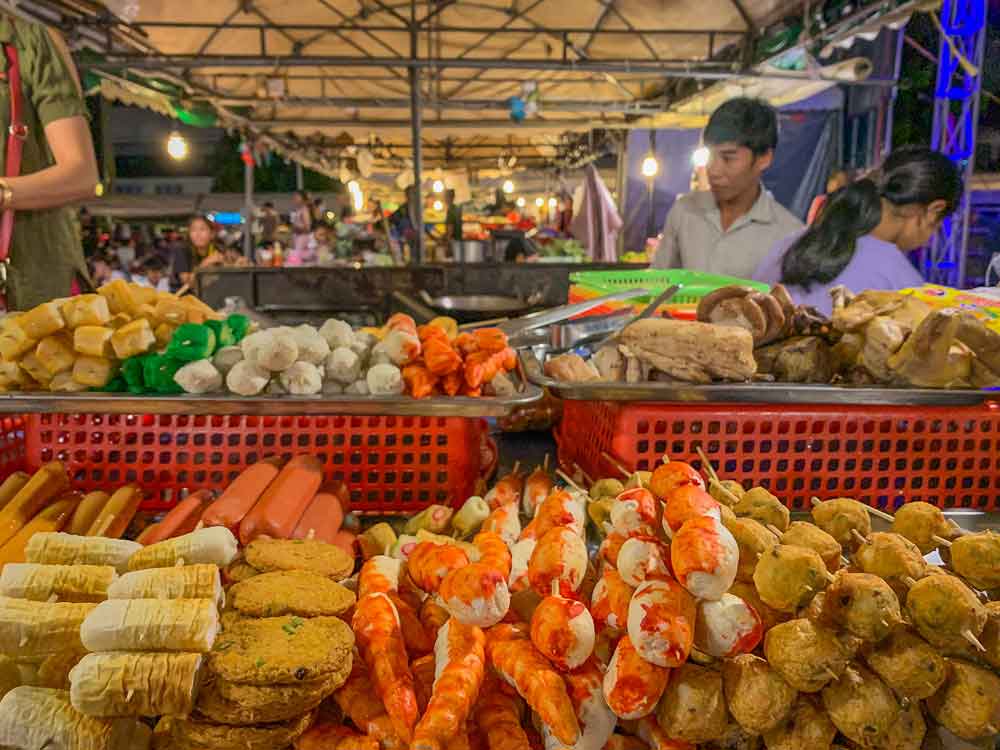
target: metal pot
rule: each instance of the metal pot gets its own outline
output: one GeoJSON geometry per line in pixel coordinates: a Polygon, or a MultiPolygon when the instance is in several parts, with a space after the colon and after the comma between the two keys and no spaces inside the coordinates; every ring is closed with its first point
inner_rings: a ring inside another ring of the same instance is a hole
{"type": "Polygon", "coordinates": [[[478,263],[485,262],[487,253],[488,243],[478,240],[464,240],[460,242],[453,240],[450,242],[452,257],[456,262],[469,263],[478,263]]]}

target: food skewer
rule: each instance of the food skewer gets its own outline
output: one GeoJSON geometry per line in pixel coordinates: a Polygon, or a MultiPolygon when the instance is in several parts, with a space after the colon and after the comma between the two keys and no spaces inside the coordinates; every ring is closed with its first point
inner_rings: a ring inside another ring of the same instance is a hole
{"type": "Polygon", "coordinates": [[[696,447],[696,451],[702,463],[702,467],[708,475],[710,481],[721,485],[720,479],[711,462],[701,447],[701,446],[696,447]]]}
{"type": "Polygon", "coordinates": [[[632,476],[632,472],[628,471],[625,466],[618,461],[608,453],[604,451],[602,451],[601,455],[604,459],[621,473],[624,477],[629,478],[632,476]]]}
{"type": "MultiPolygon", "coordinates": [[[[961,631],[961,636],[971,645],[979,651],[985,653],[987,650],[976,635],[970,630],[967,628],[961,631]]],[[[918,583],[912,577],[906,576],[902,580],[909,590],[918,583]]]]}
{"type": "Polygon", "coordinates": [[[555,472],[557,476],[573,489],[578,492],[585,494],[587,494],[576,482],[560,469],[557,469],[555,472]]]}
{"type": "MultiPolygon", "coordinates": [[[[891,524],[894,520],[894,516],[880,509],[862,503],[867,512],[871,515],[886,521],[891,524]]],[[[937,535],[933,535],[931,539],[940,546],[951,547],[952,542],[937,535]]],[[[824,502],[814,495],[811,499],[812,506],[816,507],[824,502]]]]}
{"type": "Polygon", "coordinates": [[[580,467],[578,463],[574,462],[573,466],[576,472],[580,474],[585,482],[589,485],[594,485],[594,480],[580,467]]]}

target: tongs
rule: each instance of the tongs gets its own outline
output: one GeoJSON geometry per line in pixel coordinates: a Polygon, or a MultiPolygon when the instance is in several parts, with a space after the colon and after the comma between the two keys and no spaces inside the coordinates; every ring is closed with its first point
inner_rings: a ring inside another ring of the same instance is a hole
{"type": "Polygon", "coordinates": [[[668,302],[680,290],[681,286],[676,284],[669,287],[657,297],[645,308],[638,314],[626,323],[622,328],[606,337],[592,347],[592,351],[596,352],[609,343],[617,338],[623,329],[629,325],[652,316],[657,311],[659,307],[668,302]]]}
{"type": "Polygon", "coordinates": [[[648,295],[649,291],[642,288],[634,288],[576,303],[566,305],[512,319],[500,323],[496,326],[512,338],[518,334],[528,330],[560,322],[582,313],[587,312],[608,302],[625,300],[648,295]]]}

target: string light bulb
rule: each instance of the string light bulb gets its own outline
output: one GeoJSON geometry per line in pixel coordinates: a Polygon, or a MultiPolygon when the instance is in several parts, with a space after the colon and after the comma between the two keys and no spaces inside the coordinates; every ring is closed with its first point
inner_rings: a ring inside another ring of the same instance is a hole
{"type": "Polygon", "coordinates": [[[554,197],[550,197],[548,201],[549,208],[555,209],[558,203],[556,198],[554,197]]]}
{"type": "Polygon", "coordinates": [[[537,197],[535,201],[535,206],[541,209],[544,205],[544,199],[540,197],[537,197]]]}
{"type": "Polygon", "coordinates": [[[695,150],[692,155],[692,163],[695,168],[703,168],[707,166],[710,158],[710,150],[705,146],[701,146],[695,150]]]}
{"type": "Polygon", "coordinates": [[[434,180],[432,188],[434,193],[442,193],[445,188],[444,182],[441,180],[434,180]]]}
{"type": "Polygon", "coordinates": [[[654,156],[650,155],[643,160],[641,167],[641,171],[642,175],[648,178],[655,177],[659,170],[659,164],[657,160],[654,156]]]}
{"type": "Polygon", "coordinates": [[[186,159],[189,154],[190,149],[187,141],[179,131],[174,131],[169,134],[166,146],[167,152],[172,159],[179,161],[186,159]]]}
{"type": "Polygon", "coordinates": [[[443,205],[442,201],[436,199],[433,203],[433,209],[436,211],[440,211],[443,209],[443,205]]]}
{"type": "Polygon", "coordinates": [[[518,197],[516,201],[516,205],[520,208],[521,208],[525,207],[526,203],[525,197],[521,196],[523,197],[518,197]]]}
{"type": "Polygon", "coordinates": [[[502,188],[503,192],[508,195],[513,193],[515,189],[514,181],[508,179],[503,182],[502,188]]]}

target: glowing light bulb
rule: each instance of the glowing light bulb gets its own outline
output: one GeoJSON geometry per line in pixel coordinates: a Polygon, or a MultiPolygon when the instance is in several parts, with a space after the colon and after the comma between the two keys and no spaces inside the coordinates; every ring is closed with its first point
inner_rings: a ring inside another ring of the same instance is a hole
{"type": "Polygon", "coordinates": [[[443,205],[442,201],[436,199],[433,203],[433,207],[435,211],[440,211],[443,209],[443,205]]]}
{"type": "Polygon", "coordinates": [[[694,151],[692,155],[692,165],[697,168],[702,168],[706,167],[710,158],[710,152],[708,148],[704,146],[701,146],[694,151]]]}
{"type": "Polygon", "coordinates": [[[650,155],[645,158],[642,163],[641,168],[642,175],[646,177],[653,177],[659,172],[659,165],[657,159],[650,155]]]}
{"type": "Polygon", "coordinates": [[[548,204],[550,208],[555,208],[557,205],[557,199],[554,197],[550,197],[548,201],[548,204]]]}
{"type": "Polygon", "coordinates": [[[189,144],[181,133],[177,131],[172,131],[168,137],[166,147],[168,153],[171,158],[179,161],[185,159],[189,154],[189,144]]]}
{"type": "Polygon", "coordinates": [[[539,208],[543,207],[544,205],[544,199],[540,197],[535,200],[535,206],[539,208]]]}
{"type": "Polygon", "coordinates": [[[444,182],[440,180],[434,180],[432,188],[434,193],[442,193],[445,188],[444,182]]]}
{"type": "Polygon", "coordinates": [[[526,201],[524,197],[522,196],[523,197],[518,197],[516,201],[516,205],[521,208],[522,208],[526,205],[526,201]]]}
{"type": "Polygon", "coordinates": [[[502,184],[502,189],[505,194],[510,194],[514,192],[515,188],[513,181],[508,179],[502,184]]]}

